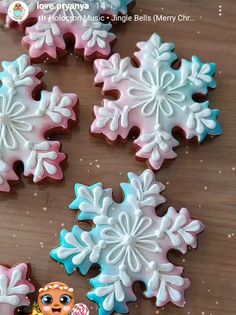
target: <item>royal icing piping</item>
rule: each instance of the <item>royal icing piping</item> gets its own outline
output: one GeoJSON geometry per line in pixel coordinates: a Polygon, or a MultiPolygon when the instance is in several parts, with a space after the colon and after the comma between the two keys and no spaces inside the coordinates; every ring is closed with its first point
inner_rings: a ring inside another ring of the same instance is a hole
{"type": "Polygon", "coordinates": [[[167,260],[167,252],[171,249],[176,249],[183,253],[187,252],[188,246],[196,249],[197,243],[196,235],[203,230],[203,224],[199,221],[191,218],[187,209],[183,208],[178,212],[171,206],[163,217],[156,216],[155,208],[166,200],[159,194],[164,190],[164,186],[155,180],[152,170],[146,170],[139,176],[132,173],[127,174],[130,182],[120,184],[124,194],[124,201],[120,203],[115,203],[112,198],[112,189],[103,189],[101,182],[91,186],[79,184],[75,185],[76,198],[69,207],[79,211],[78,220],[93,220],[96,226],[89,232],[85,231],[76,224],[71,231],[61,230],[60,246],[51,252],[51,257],[64,265],[67,273],[72,274],[77,268],[84,276],[93,264],[98,264],[101,268],[101,273],[90,281],[95,290],[88,293],[88,298],[96,302],[99,306],[99,315],[109,315],[114,311],[121,313],[128,313],[127,302],[137,300],[132,288],[133,282],[140,281],[144,283],[146,287],[145,296],[149,298],[156,297],[156,306],[162,306],[170,301],[179,306],[184,306],[184,291],[190,284],[189,280],[181,276],[183,268],[175,266],[167,260]]]}
{"type": "Polygon", "coordinates": [[[197,102],[192,99],[194,94],[206,94],[209,88],[216,88],[216,83],[213,77],[217,67],[212,63],[203,63],[197,56],[193,56],[191,61],[182,59],[178,71],[170,66],[177,57],[173,51],[175,47],[173,43],[163,43],[159,35],[153,34],[148,41],[137,43],[139,50],[134,56],[140,65],[136,67],[132,65],[130,58],[122,58],[117,53],[111,56],[109,60],[96,59],[94,63],[97,73],[95,79],[96,84],[103,83],[103,90],[107,92],[117,90],[121,93],[117,100],[104,99],[103,107],[95,106],[94,111],[96,117],[91,127],[92,133],[105,135],[109,140],[113,141],[119,137],[126,138],[133,127],[138,127],[140,131],[139,137],[133,142],[138,146],[137,157],[147,159],[153,169],[160,169],[164,159],[171,159],[177,156],[172,149],[178,145],[178,141],[172,136],[172,129],[177,126],[184,130],[187,139],[197,137],[199,141],[203,141],[207,134],[218,135],[222,132],[217,119],[219,110],[209,108],[209,101],[197,102]]]}
{"type": "Polygon", "coordinates": [[[14,315],[15,309],[16,309],[22,306],[27,306],[31,304],[27,296],[30,293],[34,292],[35,288],[26,278],[27,274],[27,264],[20,264],[16,266],[11,268],[0,265],[0,314],[5,315],[3,314],[10,315],[14,315]]]}
{"type": "Polygon", "coordinates": [[[77,98],[75,94],[64,93],[63,95],[58,87],[53,87],[52,92],[42,91],[40,100],[37,101],[32,98],[32,92],[42,82],[36,77],[40,72],[40,68],[31,65],[29,59],[26,55],[22,55],[13,62],[1,62],[4,70],[0,74],[0,79],[1,83],[0,90],[0,191],[10,191],[8,180],[17,180],[18,178],[13,168],[16,161],[22,161],[24,164],[24,176],[33,175],[33,181],[37,182],[47,177],[59,180],[64,176],[60,167],[60,163],[65,157],[64,153],[60,153],[60,142],[46,140],[44,135],[48,131],[61,126],[65,130],[68,126],[68,119],[75,120],[75,116],[73,108],[77,102],[77,98]]]}
{"type": "MultiPolygon", "coordinates": [[[[57,59],[58,55],[58,49],[66,50],[66,45],[64,39],[64,35],[71,34],[75,37],[75,50],[79,51],[84,50],[84,57],[93,56],[96,52],[104,56],[108,56],[111,50],[110,45],[116,37],[111,31],[112,23],[103,23],[98,17],[106,15],[113,18],[121,14],[127,14],[128,5],[134,0],[77,0],[65,1],[53,0],[49,1],[41,0],[42,1],[29,0],[25,1],[29,8],[29,13],[28,18],[24,22],[33,18],[37,18],[37,22],[32,26],[26,28],[26,35],[23,39],[23,44],[29,47],[29,51],[30,57],[35,59],[44,56],[45,53],[53,59],[57,59]]],[[[9,6],[15,0],[3,0],[0,6],[0,13],[6,14],[9,6]]],[[[7,26],[10,26],[12,21],[10,17],[7,15],[7,26]]]]}

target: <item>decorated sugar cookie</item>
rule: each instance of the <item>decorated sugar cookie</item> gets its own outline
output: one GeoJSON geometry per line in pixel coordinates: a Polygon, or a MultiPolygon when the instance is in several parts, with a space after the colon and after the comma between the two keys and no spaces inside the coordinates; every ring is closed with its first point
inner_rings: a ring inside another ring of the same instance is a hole
{"type": "Polygon", "coordinates": [[[31,293],[35,290],[34,286],[27,280],[27,276],[28,268],[26,264],[23,263],[10,268],[0,265],[0,315],[13,315],[18,313],[17,309],[21,307],[30,305],[30,301],[27,295],[31,293]]]}
{"type": "MultiPolygon", "coordinates": [[[[59,57],[67,52],[66,48],[65,39],[70,39],[73,37],[75,44],[74,43],[75,52],[79,54],[83,54],[86,59],[90,60],[97,57],[107,57],[111,51],[111,47],[114,43],[116,36],[111,32],[112,24],[106,20],[108,16],[113,19],[120,15],[126,14],[130,5],[134,4],[134,0],[73,0],[69,1],[49,0],[26,0],[25,2],[28,6],[29,12],[28,17],[23,21],[19,23],[21,26],[30,21],[34,21],[34,25],[26,27],[25,31],[26,35],[21,42],[29,49],[30,58],[35,62],[42,62],[43,60],[56,61],[59,57]]],[[[12,25],[12,19],[8,11],[9,5],[15,0],[3,0],[0,4],[0,13],[6,14],[6,24],[8,27],[12,25]]]]}
{"type": "Polygon", "coordinates": [[[68,126],[68,120],[75,120],[75,115],[73,108],[77,102],[76,94],[62,93],[58,87],[54,86],[51,93],[44,90],[39,93],[40,77],[40,68],[31,65],[29,59],[26,55],[22,55],[14,61],[10,62],[2,62],[3,70],[0,74],[0,179],[0,191],[10,191],[8,181],[19,179],[14,170],[15,162],[21,161],[24,165],[24,176],[33,175],[33,181],[36,182],[40,181],[47,177],[57,180],[62,179],[63,175],[60,165],[61,161],[65,159],[65,154],[60,151],[60,142],[47,140],[44,134],[51,130],[55,130],[59,127],[66,130],[68,126]],[[34,94],[40,95],[40,100],[34,99],[34,94]]]}
{"type": "Polygon", "coordinates": [[[113,94],[115,90],[119,92],[119,97],[115,100],[105,99],[102,107],[94,106],[95,119],[91,127],[91,133],[96,134],[102,134],[110,141],[114,141],[119,138],[126,139],[131,129],[138,128],[140,132],[134,143],[137,150],[136,158],[148,160],[149,164],[153,169],[158,170],[165,159],[171,159],[177,156],[173,149],[179,144],[172,134],[172,129],[177,126],[184,131],[187,139],[197,137],[199,142],[203,141],[207,134],[218,135],[222,132],[217,119],[219,110],[209,108],[209,101],[199,102],[194,100],[193,96],[206,94],[209,88],[216,88],[216,83],[213,77],[216,70],[215,63],[203,63],[197,56],[193,56],[191,62],[182,58],[180,68],[175,69],[171,66],[177,57],[173,51],[175,47],[173,43],[163,43],[159,35],[153,34],[148,41],[136,44],[140,50],[134,54],[136,66],[132,64],[130,58],[121,58],[119,54],[112,55],[109,60],[96,59],[94,64],[97,72],[95,79],[96,84],[103,83],[103,91],[113,94]]]}
{"type": "Polygon", "coordinates": [[[193,248],[197,246],[197,234],[203,230],[203,224],[199,221],[191,218],[187,209],[183,208],[178,211],[173,207],[169,207],[166,214],[162,217],[156,215],[155,208],[166,200],[160,195],[164,188],[163,184],[155,181],[154,173],[150,170],[146,170],[139,176],[133,173],[128,173],[129,183],[120,184],[124,194],[124,201],[120,203],[113,202],[112,189],[103,189],[102,184],[98,183],[91,186],[80,184],[75,185],[76,198],[69,207],[79,211],[78,220],[92,220],[96,226],[89,232],[82,229],[76,224],[71,231],[61,230],[60,246],[51,252],[51,258],[63,264],[68,274],[72,274],[77,268],[84,276],[93,264],[101,265],[101,273],[90,281],[95,290],[88,293],[88,298],[95,302],[99,305],[99,315],[108,315],[113,312],[124,313],[128,312],[127,302],[137,300],[132,288],[133,283],[137,281],[144,282],[146,289],[144,295],[148,298],[156,297],[156,306],[162,306],[171,302],[181,307],[185,305],[184,291],[190,284],[190,280],[181,276],[183,268],[169,262],[167,254],[170,249],[175,249],[185,254],[189,246],[193,248]]]}

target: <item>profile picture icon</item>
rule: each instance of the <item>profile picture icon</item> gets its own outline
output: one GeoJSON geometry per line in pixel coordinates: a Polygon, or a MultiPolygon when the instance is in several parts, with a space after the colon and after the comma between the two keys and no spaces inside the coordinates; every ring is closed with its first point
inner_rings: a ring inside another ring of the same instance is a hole
{"type": "Polygon", "coordinates": [[[74,289],[62,282],[50,282],[43,287],[39,289],[39,292],[37,302],[34,303],[31,315],[89,315],[89,309],[85,304],[81,303],[75,303],[74,289]]]}
{"type": "Polygon", "coordinates": [[[19,22],[20,22],[24,21],[27,17],[29,13],[29,11],[28,7],[26,3],[22,1],[16,1],[12,3],[11,4],[8,9],[8,14],[12,20],[19,22]]]}

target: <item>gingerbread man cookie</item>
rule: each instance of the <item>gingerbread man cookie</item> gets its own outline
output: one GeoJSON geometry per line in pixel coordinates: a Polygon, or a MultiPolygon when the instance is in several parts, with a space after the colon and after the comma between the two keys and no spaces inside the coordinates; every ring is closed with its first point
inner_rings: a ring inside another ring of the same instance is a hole
{"type": "Polygon", "coordinates": [[[104,99],[102,107],[94,106],[95,119],[91,127],[92,134],[99,135],[104,135],[106,139],[113,142],[119,138],[126,140],[131,129],[139,129],[138,138],[134,141],[137,159],[147,160],[153,169],[158,170],[165,159],[172,159],[178,155],[172,149],[178,145],[178,141],[172,136],[172,129],[177,126],[184,131],[188,140],[196,136],[199,142],[203,141],[207,134],[218,136],[221,132],[221,128],[217,120],[219,110],[209,108],[209,101],[202,102],[193,100],[194,95],[206,95],[209,88],[216,88],[216,83],[213,77],[216,70],[215,63],[203,63],[197,56],[193,56],[191,62],[182,58],[180,68],[175,69],[171,66],[177,57],[173,51],[175,47],[173,43],[163,43],[159,35],[153,34],[147,42],[139,42],[137,45],[140,50],[134,54],[135,67],[128,57],[122,59],[119,54],[112,55],[109,60],[96,59],[94,65],[97,72],[95,79],[96,84],[103,84],[103,91],[114,96],[114,90],[120,93],[116,100],[104,99]]]}

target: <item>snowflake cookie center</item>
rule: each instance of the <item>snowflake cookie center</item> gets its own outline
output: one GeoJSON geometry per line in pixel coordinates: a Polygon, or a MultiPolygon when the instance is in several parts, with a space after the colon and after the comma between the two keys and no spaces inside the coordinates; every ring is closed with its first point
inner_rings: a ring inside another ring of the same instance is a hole
{"type": "Polygon", "coordinates": [[[125,234],[123,240],[123,244],[128,247],[133,247],[134,243],[135,245],[136,240],[134,236],[130,234],[125,234]]]}
{"type": "Polygon", "coordinates": [[[11,120],[11,118],[7,115],[3,114],[2,116],[0,113],[0,124],[1,128],[3,126],[10,126],[11,120]]]}
{"type": "Polygon", "coordinates": [[[163,99],[163,98],[165,99],[167,97],[168,93],[166,90],[164,90],[161,86],[155,85],[157,86],[153,86],[152,89],[152,97],[155,99],[163,99]]]}

